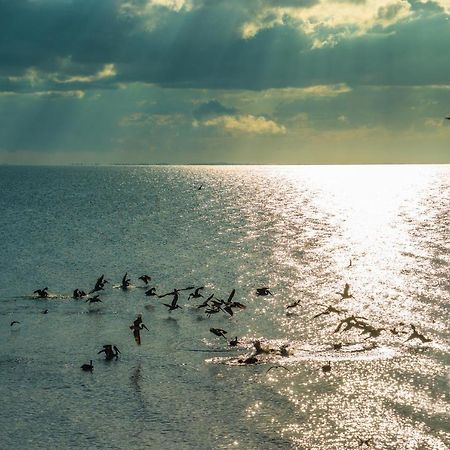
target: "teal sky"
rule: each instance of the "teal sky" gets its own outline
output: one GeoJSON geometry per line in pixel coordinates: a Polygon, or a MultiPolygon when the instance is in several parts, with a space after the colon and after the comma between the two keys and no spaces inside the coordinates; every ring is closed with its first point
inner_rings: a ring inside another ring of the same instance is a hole
{"type": "Polygon", "coordinates": [[[407,0],[13,0],[0,0],[0,163],[25,164],[106,163],[345,163],[450,163],[450,103],[450,0],[429,1],[407,0]]]}

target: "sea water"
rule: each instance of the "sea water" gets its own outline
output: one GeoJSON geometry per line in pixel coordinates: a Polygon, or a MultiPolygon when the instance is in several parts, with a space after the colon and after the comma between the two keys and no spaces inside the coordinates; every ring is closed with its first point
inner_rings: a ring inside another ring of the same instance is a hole
{"type": "Polygon", "coordinates": [[[0,448],[61,448],[248,449],[446,449],[450,447],[449,411],[450,205],[450,166],[74,166],[70,167],[0,167],[0,399],[0,448]],[[158,295],[193,286],[202,288],[203,298],[187,300],[190,290],[180,292],[179,309],[167,311],[173,297],[146,297],[144,283],[137,278],[148,273],[158,295]],[[210,294],[225,300],[235,288],[235,300],[247,306],[232,316],[222,311],[208,316],[200,305],[210,294]],[[90,291],[102,273],[109,282],[100,293],[101,304],[71,299],[74,288],[90,291]],[[360,328],[335,332],[340,321],[354,314],[375,328],[383,328],[378,337],[371,337],[360,328]],[[142,344],[138,346],[129,327],[139,313],[149,330],[142,330],[142,344]],[[242,360],[252,354],[255,339],[272,352],[258,356],[258,364],[242,364],[242,360]],[[122,351],[117,360],[106,361],[100,351],[105,344],[114,344],[122,351]],[[412,331],[411,324],[432,342],[406,341],[412,331]],[[32,291],[48,286],[49,299],[35,299],[32,291]],[[133,285],[125,290],[118,287],[125,272],[133,285]],[[93,359],[94,373],[83,372],[79,366],[93,359]],[[330,306],[342,311],[312,318],[330,306]],[[210,328],[224,329],[228,339],[211,334],[210,328]],[[273,295],[256,296],[256,288],[267,287],[273,295]],[[349,283],[351,297],[341,299],[345,283],[349,283]],[[227,341],[238,336],[238,347],[230,347],[227,341]],[[287,345],[289,356],[281,356],[277,350],[287,345]],[[330,362],[330,373],[321,369],[330,362]]]}

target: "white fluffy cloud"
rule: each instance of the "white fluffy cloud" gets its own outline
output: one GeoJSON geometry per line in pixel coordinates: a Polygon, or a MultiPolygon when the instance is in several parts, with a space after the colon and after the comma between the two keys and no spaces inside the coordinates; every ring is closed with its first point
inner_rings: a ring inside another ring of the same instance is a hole
{"type": "Polygon", "coordinates": [[[223,115],[201,122],[196,122],[197,126],[199,124],[209,127],[218,127],[231,134],[276,135],[285,134],[286,130],[284,126],[262,116],[246,115],[223,115]]]}

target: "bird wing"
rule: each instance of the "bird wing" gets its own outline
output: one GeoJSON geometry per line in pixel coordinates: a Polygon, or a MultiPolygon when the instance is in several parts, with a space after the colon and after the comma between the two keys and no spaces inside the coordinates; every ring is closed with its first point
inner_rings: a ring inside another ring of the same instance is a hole
{"type": "Polygon", "coordinates": [[[235,294],[235,291],[237,290],[233,289],[230,294],[228,299],[227,302],[231,302],[231,301],[233,298],[235,294]]]}

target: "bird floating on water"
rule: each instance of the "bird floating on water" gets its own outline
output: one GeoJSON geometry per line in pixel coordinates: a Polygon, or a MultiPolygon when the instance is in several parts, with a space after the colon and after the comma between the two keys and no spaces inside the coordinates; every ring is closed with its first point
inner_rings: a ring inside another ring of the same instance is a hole
{"type": "Polygon", "coordinates": [[[81,367],[81,368],[83,371],[87,371],[92,372],[94,368],[93,363],[92,365],[92,361],[91,359],[89,364],[83,364],[81,367]]]}
{"type": "Polygon", "coordinates": [[[20,324],[21,322],[15,320],[11,322],[10,325],[11,326],[13,326],[15,324],[20,324]]]}
{"type": "Polygon", "coordinates": [[[37,294],[38,298],[47,298],[49,294],[48,293],[48,287],[46,287],[42,289],[38,289],[34,291],[33,290],[33,294],[37,294]]]}
{"type": "Polygon", "coordinates": [[[331,362],[329,361],[328,360],[327,364],[323,365],[321,368],[322,372],[325,373],[330,373],[331,371],[331,362]]]}

